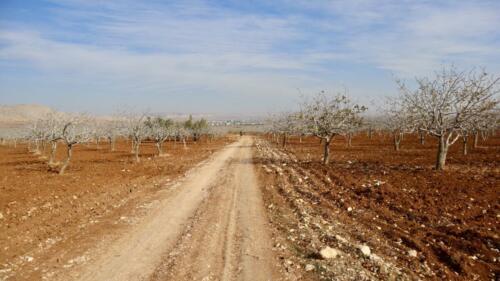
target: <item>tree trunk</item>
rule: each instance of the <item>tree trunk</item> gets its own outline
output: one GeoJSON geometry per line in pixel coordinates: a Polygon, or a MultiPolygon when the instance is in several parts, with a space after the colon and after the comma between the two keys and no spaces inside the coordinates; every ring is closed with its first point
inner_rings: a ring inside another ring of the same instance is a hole
{"type": "Polygon", "coordinates": [[[477,148],[478,147],[479,135],[478,131],[475,131],[474,134],[474,139],[473,148],[477,148]]]}
{"type": "Polygon", "coordinates": [[[437,158],[436,163],[436,170],[444,170],[445,166],[446,158],[448,150],[448,145],[445,137],[444,134],[439,137],[439,142],[437,158]]]}
{"type": "Polygon", "coordinates": [[[183,139],[182,137],[183,144],[183,148],[186,149],[187,149],[186,141],[185,136],[183,139]]]}
{"type": "Polygon", "coordinates": [[[283,134],[282,143],[282,147],[285,148],[286,148],[287,140],[287,134],[285,133],[283,134]]]}
{"type": "Polygon", "coordinates": [[[54,164],[55,156],[56,158],[57,145],[57,141],[51,141],[51,151],[49,157],[48,165],[50,166],[50,165],[54,164]]]}
{"type": "Polygon", "coordinates": [[[331,139],[327,138],[325,138],[324,141],[324,147],[323,164],[325,165],[329,164],[330,152],[330,147],[329,147],[331,139]]]}
{"type": "Polygon", "coordinates": [[[40,155],[41,153],[40,148],[40,144],[38,140],[36,140],[35,143],[35,147],[34,154],[36,155],[40,155]]]}
{"type": "Polygon", "coordinates": [[[347,138],[347,147],[352,147],[352,133],[348,133],[347,138]]]}
{"type": "Polygon", "coordinates": [[[399,151],[400,150],[401,134],[399,133],[395,133],[394,136],[394,147],[395,151],[399,151]]]}
{"type": "Polygon", "coordinates": [[[370,127],[368,131],[368,134],[369,140],[372,140],[373,134],[372,128],[370,127]]]}
{"type": "Polygon", "coordinates": [[[140,141],[135,141],[135,152],[134,150],[135,156],[135,162],[138,163],[140,162],[139,151],[140,153],[140,141]]]}
{"type": "Polygon", "coordinates": [[[69,164],[70,160],[72,156],[72,149],[73,145],[72,144],[68,144],[67,147],[67,156],[62,167],[61,168],[60,172],[59,170],[59,175],[63,175],[65,171],[69,164]]]}
{"type": "Polygon", "coordinates": [[[464,135],[463,138],[463,155],[467,155],[467,147],[468,139],[468,135],[464,135]]]}
{"type": "Polygon", "coordinates": [[[482,130],[480,131],[481,137],[481,139],[484,141],[486,141],[488,137],[488,132],[484,130],[482,130]]]}
{"type": "Polygon", "coordinates": [[[163,143],[162,141],[158,141],[157,140],[156,145],[158,156],[162,156],[163,154],[163,143]]]}
{"type": "Polygon", "coordinates": [[[115,139],[114,137],[110,137],[108,138],[110,147],[110,151],[114,152],[115,150],[115,139]]]}
{"type": "Polygon", "coordinates": [[[45,141],[41,141],[41,154],[43,155],[45,153],[45,149],[46,143],[45,141]]]}
{"type": "Polygon", "coordinates": [[[300,134],[299,139],[299,143],[302,143],[302,134],[300,134]]]}
{"type": "Polygon", "coordinates": [[[420,144],[423,145],[425,144],[425,134],[424,132],[420,132],[419,134],[420,138],[420,144]]]}

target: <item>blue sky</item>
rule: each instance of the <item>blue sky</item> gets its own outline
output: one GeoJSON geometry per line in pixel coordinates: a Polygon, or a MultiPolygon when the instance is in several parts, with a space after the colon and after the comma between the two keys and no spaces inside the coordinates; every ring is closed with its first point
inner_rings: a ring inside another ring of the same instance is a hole
{"type": "Polygon", "coordinates": [[[90,0],[32,1],[0,0],[0,104],[41,103],[65,111],[82,111],[106,115],[125,107],[156,112],[255,114],[292,109],[299,99],[299,91],[306,95],[323,90],[332,93],[347,88],[354,99],[373,108],[385,95],[395,95],[394,76],[409,79],[430,74],[444,65],[453,64],[461,68],[484,67],[490,72],[500,74],[500,1],[421,1],[399,0],[309,1],[96,1],[90,0]]]}

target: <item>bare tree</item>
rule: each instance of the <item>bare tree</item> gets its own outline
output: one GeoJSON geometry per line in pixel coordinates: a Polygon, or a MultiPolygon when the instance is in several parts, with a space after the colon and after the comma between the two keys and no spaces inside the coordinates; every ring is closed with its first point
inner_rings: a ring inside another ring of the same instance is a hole
{"type": "Polygon", "coordinates": [[[410,90],[403,82],[397,81],[400,89],[401,99],[406,109],[421,130],[439,139],[435,169],[440,170],[444,169],[448,150],[460,137],[466,128],[479,117],[494,109],[498,102],[494,97],[499,91],[497,86],[500,79],[492,76],[483,71],[457,72],[454,68],[444,69],[433,78],[425,78],[417,79],[418,89],[410,90]]]}
{"type": "Polygon", "coordinates": [[[50,113],[41,121],[41,125],[43,129],[44,133],[44,140],[50,143],[51,147],[48,162],[49,167],[53,168],[52,167],[55,163],[55,159],[57,150],[57,146],[58,142],[62,139],[62,128],[64,124],[67,120],[66,116],[62,113],[54,112],[55,113],[50,113]]]}
{"type": "Polygon", "coordinates": [[[477,148],[479,143],[479,135],[483,132],[491,131],[495,132],[499,128],[500,118],[500,110],[497,106],[495,109],[484,114],[479,117],[481,118],[476,118],[476,120],[472,122],[472,128],[470,131],[474,137],[473,148],[477,148]]]}
{"type": "Polygon", "coordinates": [[[65,144],[67,149],[67,155],[59,172],[60,175],[63,175],[70,162],[73,153],[73,149],[74,145],[84,142],[89,141],[91,136],[91,131],[88,125],[88,119],[83,116],[78,116],[72,117],[65,121],[62,128],[61,137],[65,144]]]}
{"type": "Polygon", "coordinates": [[[42,154],[45,150],[45,144],[48,143],[50,144],[50,151],[48,159],[48,164],[51,169],[55,164],[55,159],[58,142],[62,139],[62,129],[64,124],[67,120],[67,116],[62,113],[54,112],[48,114],[41,119],[37,120],[31,127],[30,134],[30,143],[33,142],[35,143],[35,154],[42,154]]]}
{"type": "Polygon", "coordinates": [[[116,151],[115,150],[115,145],[117,136],[120,134],[121,125],[120,122],[116,121],[110,121],[103,125],[103,133],[104,137],[108,140],[109,146],[109,150],[112,152],[116,151]]]}
{"type": "Polygon", "coordinates": [[[173,128],[175,133],[176,140],[182,141],[184,150],[185,149],[189,149],[187,147],[186,141],[186,138],[191,134],[190,130],[186,128],[185,124],[177,122],[178,123],[175,123],[173,128]]]}
{"type": "Polygon", "coordinates": [[[345,137],[346,141],[346,146],[348,147],[352,147],[352,139],[353,137],[361,128],[362,121],[360,117],[359,121],[358,119],[356,124],[354,121],[353,124],[347,128],[345,130],[342,134],[345,137]]]}
{"type": "Polygon", "coordinates": [[[281,133],[280,116],[276,114],[272,114],[267,118],[266,123],[270,124],[267,130],[270,135],[272,142],[276,143],[277,145],[279,142],[279,136],[281,133]]]}
{"type": "Polygon", "coordinates": [[[403,138],[404,134],[410,133],[414,130],[415,124],[411,116],[407,111],[401,104],[400,100],[394,99],[388,99],[386,103],[384,125],[387,130],[390,131],[393,136],[394,151],[400,151],[400,144],[403,138]]]}
{"type": "Polygon", "coordinates": [[[140,156],[139,158],[140,148],[141,143],[146,137],[148,132],[148,128],[145,123],[146,119],[146,114],[140,115],[130,115],[126,116],[124,124],[128,135],[132,141],[132,151],[134,155],[136,163],[140,162],[140,156]]]}
{"type": "Polygon", "coordinates": [[[106,132],[107,127],[103,121],[98,119],[94,119],[90,121],[90,125],[91,133],[92,137],[95,142],[96,146],[96,149],[99,150],[100,148],[100,140],[106,136],[107,130],[106,132]]]}
{"type": "Polygon", "coordinates": [[[307,129],[307,124],[304,113],[302,110],[299,111],[292,114],[291,118],[293,118],[292,134],[296,134],[299,138],[299,142],[302,143],[302,137],[308,134],[307,129]]]}
{"type": "Polygon", "coordinates": [[[38,120],[31,124],[29,131],[29,137],[28,150],[36,155],[40,155],[41,154],[40,147],[40,142],[44,139],[45,135],[45,130],[43,126],[43,120],[38,120]]]}
{"type": "Polygon", "coordinates": [[[281,113],[283,114],[275,115],[271,122],[272,129],[273,133],[277,134],[282,136],[282,147],[285,148],[287,144],[287,140],[290,134],[296,133],[296,114],[294,113],[281,113]]]}
{"type": "Polygon", "coordinates": [[[330,154],[329,147],[331,142],[335,136],[342,134],[346,132],[353,127],[359,126],[361,123],[361,119],[360,114],[366,110],[366,107],[351,103],[350,99],[345,95],[328,96],[323,91],[316,95],[309,101],[305,101],[302,107],[304,112],[304,117],[307,123],[307,127],[311,134],[319,138],[323,141],[324,148],[323,157],[323,162],[325,165],[329,163],[330,154]]]}
{"type": "Polygon", "coordinates": [[[17,147],[17,144],[19,140],[26,140],[29,136],[29,132],[26,127],[22,127],[18,128],[1,128],[0,131],[0,145],[5,145],[9,144],[15,148],[17,147]]]}
{"type": "Polygon", "coordinates": [[[163,119],[159,117],[152,119],[154,118],[147,117],[146,124],[149,128],[150,136],[155,142],[157,150],[158,156],[164,156],[163,149],[163,145],[166,140],[174,135],[174,122],[169,119],[163,119]]]}
{"type": "MultiPolygon", "coordinates": [[[[385,131],[387,129],[386,122],[386,116],[381,114],[380,115],[372,116],[368,116],[363,119],[363,125],[361,129],[365,131],[367,136],[369,140],[372,140],[374,135],[381,132],[385,131]]],[[[378,111],[384,111],[384,113],[387,109],[388,108],[382,108],[378,111]]]]}

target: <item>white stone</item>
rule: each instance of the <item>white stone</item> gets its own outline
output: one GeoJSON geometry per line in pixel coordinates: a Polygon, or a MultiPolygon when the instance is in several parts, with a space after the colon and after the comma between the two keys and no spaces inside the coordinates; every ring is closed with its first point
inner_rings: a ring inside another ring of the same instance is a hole
{"type": "Polygon", "coordinates": [[[346,239],[343,237],[339,235],[335,235],[336,240],[337,240],[345,244],[349,243],[348,242],[347,239],[346,239]]]}
{"type": "Polygon", "coordinates": [[[408,251],[408,255],[411,257],[417,257],[417,251],[412,249],[408,251]]]}
{"type": "Polygon", "coordinates": [[[21,258],[28,262],[31,262],[35,259],[33,257],[29,256],[25,256],[21,258]]]}
{"type": "Polygon", "coordinates": [[[315,266],[311,264],[307,264],[305,267],[306,272],[307,271],[311,271],[315,269],[315,266]]]}
{"type": "Polygon", "coordinates": [[[354,209],[352,207],[348,207],[347,210],[349,212],[350,212],[354,209]]]}
{"type": "Polygon", "coordinates": [[[340,255],[339,251],[328,246],[324,248],[320,251],[320,254],[323,259],[329,259],[334,258],[340,255]]]}
{"type": "Polygon", "coordinates": [[[366,245],[361,245],[359,248],[362,254],[365,256],[369,257],[371,255],[371,251],[369,247],[366,245]]]}

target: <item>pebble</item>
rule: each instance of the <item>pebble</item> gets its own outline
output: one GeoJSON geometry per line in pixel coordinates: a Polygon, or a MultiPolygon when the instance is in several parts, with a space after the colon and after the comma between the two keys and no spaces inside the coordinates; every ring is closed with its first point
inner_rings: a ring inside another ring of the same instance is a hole
{"type": "Polygon", "coordinates": [[[307,271],[311,271],[315,269],[315,266],[311,264],[307,264],[305,267],[306,272],[307,271]]]}
{"type": "Polygon", "coordinates": [[[348,242],[346,239],[339,235],[335,235],[335,239],[343,243],[347,244],[348,242]]]}
{"type": "Polygon", "coordinates": [[[359,248],[361,252],[364,256],[369,257],[371,255],[371,251],[369,247],[366,245],[361,245],[359,248]]]}
{"type": "Polygon", "coordinates": [[[33,257],[29,256],[25,256],[21,258],[28,262],[31,262],[35,259],[33,257]]]}
{"type": "Polygon", "coordinates": [[[320,256],[324,259],[328,259],[335,258],[340,255],[339,251],[328,246],[324,248],[320,251],[320,256]]]}
{"type": "Polygon", "coordinates": [[[411,257],[417,257],[417,251],[413,249],[412,249],[408,251],[408,255],[411,257]]]}

